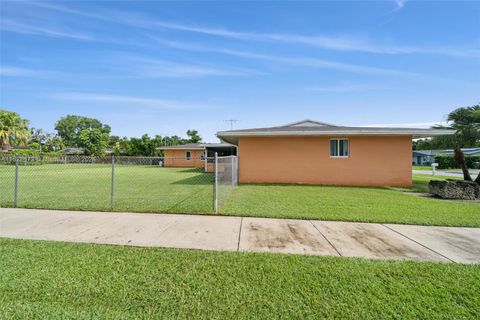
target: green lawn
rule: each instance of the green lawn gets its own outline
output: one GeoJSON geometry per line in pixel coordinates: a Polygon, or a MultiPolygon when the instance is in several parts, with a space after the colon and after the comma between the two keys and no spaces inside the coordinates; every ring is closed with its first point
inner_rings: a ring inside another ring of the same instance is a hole
{"type": "Polygon", "coordinates": [[[462,180],[464,179],[458,177],[444,176],[433,176],[429,174],[415,174],[417,175],[413,175],[413,185],[411,189],[407,189],[411,192],[428,193],[428,185],[429,181],[434,180],[443,180],[447,179],[454,180],[462,180]]]}
{"type": "MultiPolygon", "coordinates": [[[[115,177],[114,210],[119,211],[158,212],[213,212],[213,173],[204,173],[202,169],[178,168],[161,168],[157,166],[117,165],[115,177]]],[[[110,210],[111,166],[98,164],[49,164],[34,166],[19,166],[19,190],[18,203],[19,207],[86,210],[110,210]]],[[[14,166],[0,166],[0,206],[13,206],[14,166]]]]}
{"type": "MultiPolygon", "coordinates": [[[[230,198],[226,202],[223,208],[223,213],[234,215],[240,212],[245,216],[256,216],[288,218],[355,221],[368,222],[380,222],[431,225],[464,226],[480,227],[480,203],[456,201],[449,201],[412,195],[415,192],[426,192],[428,183],[432,177],[423,175],[415,175],[414,180],[414,185],[413,189],[321,186],[269,185],[240,185],[230,198]]],[[[437,175],[436,179],[442,179],[437,175]]]]}
{"type": "Polygon", "coordinates": [[[217,252],[76,244],[0,239],[0,319],[146,319],[151,318],[180,319],[288,319],[356,318],[361,319],[395,318],[402,319],[413,318],[426,319],[443,318],[458,319],[462,318],[479,319],[480,312],[480,265],[445,264],[404,261],[372,261],[353,258],[303,256],[289,255],[217,252]]]}
{"type": "Polygon", "coordinates": [[[427,165],[412,165],[412,169],[415,170],[427,170],[431,171],[432,169],[432,167],[427,165]]]}
{"type": "MultiPolygon", "coordinates": [[[[480,226],[480,203],[456,201],[446,201],[412,195],[412,193],[428,191],[427,184],[433,176],[427,175],[414,175],[414,186],[410,189],[292,185],[240,185],[225,201],[221,201],[221,214],[230,215],[337,220],[459,226],[480,226]]],[[[114,211],[198,213],[213,214],[213,175],[198,169],[161,168],[154,166],[135,166],[117,165],[115,179],[114,211]]],[[[110,210],[111,167],[107,165],[78,164],[58,165],[49,164],[36,166],[19,166],[19,192],[18,203],[19,207],[85,210],[110,210]]],[[[13,206],[14,166],[0,166],[0,206],[13,206]]],[[[445,178],[436,175],[435,179],[445,178]]]]}

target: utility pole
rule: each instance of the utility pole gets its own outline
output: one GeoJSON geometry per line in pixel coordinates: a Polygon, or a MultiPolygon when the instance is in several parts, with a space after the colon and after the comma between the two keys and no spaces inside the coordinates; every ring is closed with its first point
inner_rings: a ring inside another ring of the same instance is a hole
{"type": "Polygon", "coordinates": [[[230,130],[233,130],[233,127],[234,123],[239,122],[239,120],[235,119],[228,119],[223,121],[228,122],[230,122],[230,130]]]}

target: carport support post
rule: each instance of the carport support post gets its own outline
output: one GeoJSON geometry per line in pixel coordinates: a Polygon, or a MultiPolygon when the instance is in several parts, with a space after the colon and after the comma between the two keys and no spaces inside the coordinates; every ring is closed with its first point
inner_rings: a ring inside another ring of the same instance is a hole
{"type": "Polygon", "coordinates": [[[215,213],[218,213],[218,154],[219,153],[215,152],[215,168],[214,187],[214,207],[215,213]]]}
{"type": "Polygon", "coordinates": [[[113,210],[114,202],[114,195],[115,177],[115,158],[116,157],[112,156],[112,164],[111,181],[111,191],[110,206],[111,210],[113,210]]]}
{"type": "Polygon", "coordinates": [[[19,169],[19,161],[17,156],[15,159],[15,175],[14,192],[14,205],[15,209],[17,207],[18,199],[18,187],[19,169]]]}

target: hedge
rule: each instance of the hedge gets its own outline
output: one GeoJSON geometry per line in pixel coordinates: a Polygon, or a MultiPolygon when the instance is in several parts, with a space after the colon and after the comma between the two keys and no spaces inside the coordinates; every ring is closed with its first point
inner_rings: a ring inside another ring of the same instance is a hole
{"type": "MultiPolygon", "coordinates": [[[[460,168],[460,167],[456,161],[454,160],[453,156],[435,156],[435,162],[439,164],[438,169],[447,169],[460,168]]],[[[480,156],[476,156],[470,157],[466,156],[465,159],[467,167],[473,169],[479,169],[480,167],[480,156]]]]}
{"type": "Polygon", "coordinates": [[[58,156],[63,154],[56,152],[43,152],[35,150],[27,149],[20,149],[18,150],[10,150],[7,152],[2,154],[10,155],[29,156],[40,156],[38,155],[45,156],[58,156]]]}

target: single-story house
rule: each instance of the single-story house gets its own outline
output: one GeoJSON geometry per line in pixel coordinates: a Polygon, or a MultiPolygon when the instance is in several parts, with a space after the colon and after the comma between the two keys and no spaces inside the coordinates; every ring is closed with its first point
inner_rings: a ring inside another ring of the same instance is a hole
{"type": "Polygon", "coordinates": [[[164,156],[164,160],[163,167],[183,167],[187,168],[190,167],[205,168],[206,171],[212,171],[215,152],[219,156],[224,156],[237,155],[237,147],[234,145],[226,143],[189,143],[189,144],[169,146],[160,147],[159,150],[163,150],[164,156]]]}
{"type": "Polygon", "coordinates": [[[339,126],[307,119],[302,121],[276,127],[223,131],[216,134],[222,141],[238,146],[239,174],[239,183],[286,183],[367,186],[412,186],[411,158],[412,154],[412,139],[417,138],[452,134],[454,130],[438,129],[391,128],[355,127],[339,126]]]}
{"type": "MultiPolygon", "coordinates": [[[[442,156],[453,156],[455,150],[451,149],[447,149],[443,150],[414,150],[412,153],[412,164],[417,165],[428,165],[432,164],[435,160],[435,156],[439,155],[442,156]]],[[[465,156],[473,157],[474,156],[480,156],[480,148],[463,148],[461,149],[465,156]]]]}

